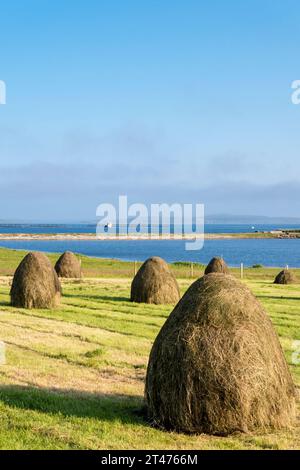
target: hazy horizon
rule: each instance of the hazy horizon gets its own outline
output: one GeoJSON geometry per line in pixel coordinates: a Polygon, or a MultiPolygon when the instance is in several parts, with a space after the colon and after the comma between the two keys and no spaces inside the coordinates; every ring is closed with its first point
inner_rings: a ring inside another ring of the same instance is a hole
{"type": "MultiPolygon", "coordinates": [[[[221,225],[225,224],[232,225],[243,225],[255,224],[260,225],[289,224],[300,225],[300,217],[273,217],[253,215],[245,215],[215,214],[205,215],[205,224],[212,224],[221,225]]],[[[0,225],[14,225],[12,224],[21,225],[33,225],[37,224],[46,225],[86,225],[93,225],[97,223],[97,219],[96,216],[93,220],[83,219],[8,219],[0,219],[0,225]]],[[[117,223],[123,223],[121,221],[117,223]]]]}

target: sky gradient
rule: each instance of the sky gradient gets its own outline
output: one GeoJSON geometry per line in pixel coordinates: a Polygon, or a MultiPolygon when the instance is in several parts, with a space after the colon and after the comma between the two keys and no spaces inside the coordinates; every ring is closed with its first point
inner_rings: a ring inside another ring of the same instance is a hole
{"type": "Polygon", "coordinates": [[[291,103],[291,83],[299,78],[300,4],[295,0],[236,0],[188,1],[86,0],[12,0],[1,4],[0,47],[0,77],[7,85],[7,105],[0,105],[0,219],[45,220],[90,220],[94,218],[97,205],[103,202],[115,203],[119,194],[127,194],[130,203],[187,202],[205,203],[206,213],[249,214],[300,217],[300,107],[291,103]]]}

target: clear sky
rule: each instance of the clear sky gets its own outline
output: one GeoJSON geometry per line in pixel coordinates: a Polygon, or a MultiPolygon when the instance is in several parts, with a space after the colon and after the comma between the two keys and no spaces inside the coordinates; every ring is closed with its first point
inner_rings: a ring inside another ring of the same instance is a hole
{"type": "Polygon", "coordinates": [[[142,0],[2,0],[0,10],[0,77],[7,85],[7,104],[0,107],[0,219],[91,220],[100,202],[114,202],[119,194],[127,194],[130,202],[204,202],[208,213],[249,214],[300,217],[300,107],[291,103],[291,82],[300,78],[299,52],[300,38],[300,4],[298,0],[142,0]]]}

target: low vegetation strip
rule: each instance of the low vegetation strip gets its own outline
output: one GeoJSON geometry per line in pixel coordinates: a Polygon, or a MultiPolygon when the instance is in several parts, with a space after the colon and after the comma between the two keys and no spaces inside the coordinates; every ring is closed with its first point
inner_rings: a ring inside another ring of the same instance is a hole
{"type": "MultiPolygon", "coordinates": [[[[122,279],[133,278],[136,271],[141,267],[142,263],[137,261],[137,263],[112,259],[93,258],[81,255],[77,256],[81,260],[83,276],[85,278],[110,278],[118,281],[122,284],[122,279]]],[[[11,250],[4,248],[0,248],[0,276],[12,276],[21,261],[28,252],[19,250],[11,250]]],[[[170,264],[170,268],[176,278],[185,279],[197,278],[203,275],[205,269],[205,265],[198,263],[182,262],[175,262],[170,264]]],[[[251,279],[255,280],[262,279],[273,281],[280,270],[280,267],[272,268],[266,267],[259,265],[255,265],[252,267],[244,267],[243,274],[245,279],[251,279]]],[[[54,266],[60,255],[55,253],[47,255],[54,266]]],[[[240,268],[230,268],[230,273],[238,277],[240,276],[240,268]]],[[[300,282],[300,269],[293,269],[299,284],[300,282]]],[[[79,279],[73,282],[80,282],[79,279]]]]}

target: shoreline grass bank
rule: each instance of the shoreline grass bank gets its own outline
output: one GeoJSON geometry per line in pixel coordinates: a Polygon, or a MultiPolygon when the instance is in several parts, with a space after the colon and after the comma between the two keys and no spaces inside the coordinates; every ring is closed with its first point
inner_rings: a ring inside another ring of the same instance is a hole
{"type": "MultiPolygon", "coordinates": [[[[0,240],[54,240],[59,240],[63,241],[70,240],[81,240],[90,241],[97,240],[101,241],[116,240],[122,241],[135,240],[182,240],[192,240],[196,238],[203,239],[203,234],[186,233],[184,236],[179,233],[170,234],[166,233],[162,234],[148,234],[144,233],[138,234],[118,234],[96,235],[96,233],[14,233],[2,233],[0,236],[0,240]]],[[[260,232],[238,233],[204,233],[204,238],[205,240],[240,239],[295,239],[300,238],[300,232],[294,231],[289,232],[285,231],[275,231],[273,232],[260,232]]]]}
{"type": "MultiPolygon", "coordinates": [[[[83,255],[77,255],[82,264],[83,276],[89,278],[132,278],[143,262],[141,261],[124,261],[116,259],[101,258],[91,257],[83,255]]],[[[0,276],[12,276],[15,270],[28,251],[4,248],[0,247],[0,276]]],[[[200,263],[178,261],[169,264],[171,270],[178,279],[196,279],[204,274],[205,265],[200,263]]],[[[255,267],[243,267],[243,279],[256,279],[273,281],[275,277],[283,267],[267,267],[260,265],[255,265],[255,267]]],[[[54,265],[61,253],[45,253],[54,265]]],[[[230,267],[230,273],[240,279],[240,267],[230,267]]],[[[295,273],[297,279],[300,284],[300,268],[291,268],[291,271],[295,273]]]]}

